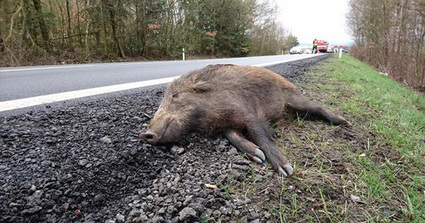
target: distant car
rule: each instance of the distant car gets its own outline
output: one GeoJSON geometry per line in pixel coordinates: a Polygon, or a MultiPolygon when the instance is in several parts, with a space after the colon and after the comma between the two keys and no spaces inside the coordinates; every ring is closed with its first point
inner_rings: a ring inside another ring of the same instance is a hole
{"type": "Polygon", "coordinates": [[[339,53],[340,49],[342,52],[343,53],[348,53],[348,50],[344,48],[335,48],[335,53],[339,53]]]}
{"type": "Polygon", "coordinates": [[[312,54],[312,48],[308,47],[309,48],[304,48],[303,50],[303,54],[312,54]]]}
{"type": "Polygon", "coordinates": [[[295,46],[297,47],[292,47],[290,50],[290,54],[302,54],[303,52],[303,48],[301,47],[295,46]]]}
{"type": "Polygon", "coordinates": [[[328,53],[334,53],[334,49],[330,47],[328,47],[327,50],[328,53]]]}

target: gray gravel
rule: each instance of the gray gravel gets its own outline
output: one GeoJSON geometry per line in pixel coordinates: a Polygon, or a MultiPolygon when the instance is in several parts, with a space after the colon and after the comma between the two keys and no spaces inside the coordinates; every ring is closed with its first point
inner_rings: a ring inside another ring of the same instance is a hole
{"type": "MultiPolygon", "coordinates": [[[[249,198],[243,198],[227,193],[230,180],[234,186],[240,184],[252,173],[258,173],[258,182],[276,173],[269,169],[265,171],[263,166],[253,163],[240,154],[224,139],[219,136],[203,136],[195,133],[188,136],[176,147],[154,147],[139,141],[138,134],[144,129],[156,110],[165,89],[163,87],[158,89],[142,90],[138,93],[82,103],[76,106],[60,108],[50,111],[31,112],[17,116],[0,118],[0,222],[199,222],[207,220],[214,220],[249,222],[266,222],[273,217],[265,210],[258,210],[245,208],[252,202],[249,198]],[[205,184],[216,185],[217,189],[210,188],[205,184]]],[[[325,57],[316,58],[268,67],[296,83],[310,81],[303,74],[309,66],[325,57]]]]}

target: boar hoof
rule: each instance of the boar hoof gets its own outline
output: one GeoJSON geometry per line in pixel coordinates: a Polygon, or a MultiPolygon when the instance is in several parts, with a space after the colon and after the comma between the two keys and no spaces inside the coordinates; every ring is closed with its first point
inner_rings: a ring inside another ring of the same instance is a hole
{"type": "Polygon", "coordinates": [[[257,156],[252,155],[248,154],[246,154],[249,158],[259,164],[263,164],[265,167],[267,163],[265,160],[263,160],[257,156]]]}
{"type": "Polygon", "coordinates": [[[266,159],[264,154],[260,149],[256,149],[255,152],[255,156],[263,161],[267,160],[266,159]]]}
{"type": "Polygon", "coordinates": [[[284,177],[289,176],[287,175],[292,175],[293,173],[293,169],[291,165],[289,164],[287,164],[282,167],[284,168],[279,167],[279,173],[284,177]]]}
{"type": "Polygon", "coordinates": [[[340,120],[338,124],[340,124],[344,126],[352,126],[352,124],[344,118],[342,116],[338,115],[337,116],[339,120],[340,120]]]}
{"type": "Polygon", "coordinates": [[[284,177],[288,176],[287,175],[287,174],[280,166],[279,169],[279,173],[284,177]]]}
{"type": "Polygon", "coordinates": [[[292,175],[293,173],[293,166],[292,168],[291,164],[287,163],[289,164],[284,165],[283,169],[284,168],[286,172],[287,173],[289,174],[287,175],[292,175]]]}
{"type": "Polygon", "coordinates": [[[260,164],[263,164],[263,160],[262,160],[258,157],[253,155],[247,154],[251,160],[252,160],[260,164]]]}
{"type": "Polygon", "coordinates": [[[264,164],[266,159],[264,154],[261,150],[257,148],[254,153],[256,154],[254,155],[252,155],[247,153],[247,154],[250,158],[251,159],[256,162],[260,164],[264,164]]]}

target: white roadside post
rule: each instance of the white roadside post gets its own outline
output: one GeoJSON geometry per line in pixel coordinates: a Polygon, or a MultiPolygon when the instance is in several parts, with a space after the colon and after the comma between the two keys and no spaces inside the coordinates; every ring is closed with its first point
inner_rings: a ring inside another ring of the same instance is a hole
{"type": "Polygon", "coordinates": [[[342,56],[342,51],[343,49],[342,44],[339,49],[339,58],[343,57],[342,56]]]}
{"type": "Polygon", "coordinates": [[[185,60],[185,50],[186,49],[182,48],[182,58],[184,62],[185,60]]]}

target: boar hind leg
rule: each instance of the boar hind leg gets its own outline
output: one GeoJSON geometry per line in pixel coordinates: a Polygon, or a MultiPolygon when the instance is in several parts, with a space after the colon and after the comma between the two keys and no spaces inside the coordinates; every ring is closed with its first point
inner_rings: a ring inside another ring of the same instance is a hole
{"type": "Polygon", "coordinates": [[[306,114],[306,115],[315,117],[323,119],[329,122],[334,125],[349,124],[347,120],[345,120],[342,116],[336,115],[324,108],[324,107],[309,100],[303,96],[297,93],[295,93],[290,96],[288,101],[287,103],[288,107],[296,112],[298,112],[306,114]]]}
{"type": "Polygon", "coordinates": [[[258,145],[264,153],[267,159],[275,170],[284,176],[291,175],[293,174],[293,169],[291,165],[284,157],[282,153],[277,145],[272,138],[268,130],[268,123],[265,121],[261,121],[252,124],[248,129],[250,133],[251,138],[253,139],[254,143],[258,145]]]}
{"type": "Polygon", "coordinates": [[[257,145],[246,139],[238,132],[234,130],[229,130],[225,132],[225,136],[231,143],[234,146],[240,151],[245,153],[253,160],[259,163],[263,163],[265,160],[265,156],[264,154],[257,145]]]}

